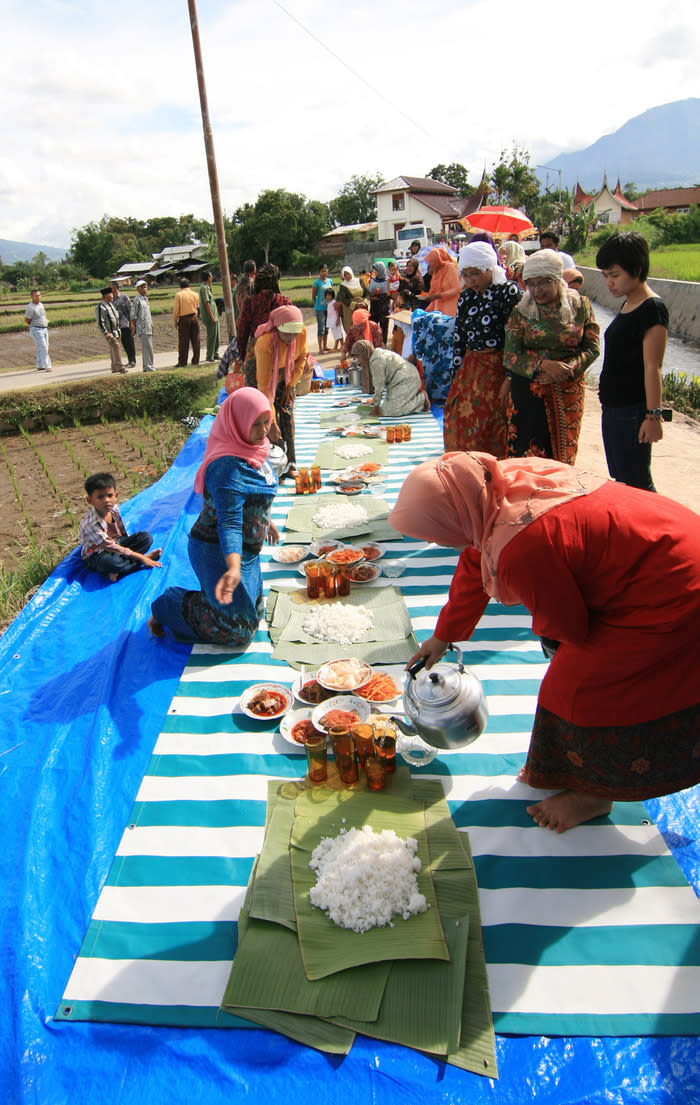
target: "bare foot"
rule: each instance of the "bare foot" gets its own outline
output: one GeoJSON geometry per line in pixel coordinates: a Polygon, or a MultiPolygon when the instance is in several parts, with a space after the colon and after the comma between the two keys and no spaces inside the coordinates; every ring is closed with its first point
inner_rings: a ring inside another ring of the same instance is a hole
{"type": "Polygon", "coordinates": [[[165,637],[165,631],[162,625],[152,616],[150,616],[147,623],[149,631],[154,637],[161,638],[165,637]]]}
{"type": "Polygon", "coordinates": [[[152,561],[157,561],[160,559],[162,552],[162,548],[157,548],[159,549],[152,550],[146,554],[146,558],[152,561]]]}
{"type": "Polygon", "coordinates": [[[517,781],[525,784],[529,784],[529,776],[526,769],[525,764],[520,770],[517,775],[517,781]]]}
{"type": "Polygon", "coordinates": [[[602,815],[609,814],[613,805],[611,801],[581,792],[571,791],[564,791],[549,797],[526,809],[540,827],[547,828],[558,833],[562,833],[580,824],[602,815]]]}
{"type": "Polygon", "coordinates": [[[117,573],[109,573],[109,577],[110,581],[114,582],[118,581],[120,577],[117,573]]]}

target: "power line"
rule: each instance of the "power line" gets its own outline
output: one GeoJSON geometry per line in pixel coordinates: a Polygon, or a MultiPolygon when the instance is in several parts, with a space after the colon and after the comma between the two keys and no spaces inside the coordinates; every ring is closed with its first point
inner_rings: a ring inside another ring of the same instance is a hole
{"type": "Polygon", "coordinates": [[[432,141],[436,142],[442,147],[447,149],[445,144],[430,133],[389,99],[384,93],[369,82],[307,27],[294,15],[277,0],[271,0],[274,4],[320,46],[377,96],[383,100],[399,114],[405,118],[408,122],[432,141]]]}

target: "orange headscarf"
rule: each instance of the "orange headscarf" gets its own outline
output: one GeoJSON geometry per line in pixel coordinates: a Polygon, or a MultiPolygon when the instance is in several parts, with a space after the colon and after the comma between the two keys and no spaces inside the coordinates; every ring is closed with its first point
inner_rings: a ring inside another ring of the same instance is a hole
{"type": "MultiPolygon", "coordinates": [[[[359,308],[352,312],[352,322],[354,326],[362,326],[362,339],[372,342],[372,337],[370,325],[370,318],[369,311],[365,308],[359,308]]],[[[362,340],[358,338],[357,340],[362,340]]]]}
{"type": "Polygon", "coordinates": [[[607,482],[604,478],[546,458],[516,458],[500,461],[486,453],[454,452],[421,464],[407,475],[389,519],[390,526],[404,534],[450,547],[474,547],[481,552],[482,582],[487,593],[499,599],[508,597],[499,593],[498,560],[503,548],[528,525],[546,512],[579,496],[589,493],[607,482]]]}
{"type": "Polygon", "coordinates": [[[438,292],[439,298],[428,304],[427,311],[438,310],[447,315],[456,316],[457,302],[461,293],[461,283],[457,265],[448,250],[443,247],[436,247],[427,254],[425,260],[432,269],[430,287],[430,294],[438,292]]]}

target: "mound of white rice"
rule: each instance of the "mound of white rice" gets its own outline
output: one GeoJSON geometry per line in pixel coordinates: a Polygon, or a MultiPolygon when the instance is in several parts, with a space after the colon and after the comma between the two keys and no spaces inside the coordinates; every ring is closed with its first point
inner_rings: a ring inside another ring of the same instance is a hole
{"type": "Polygon", "coordinates": [[[321,640],[335,643],[350,644],[357,642],[370,629],[374,627],[374,616],[365,606],[339,603],[321,604],[310,608],[303,621],[302,628],[307,634],[321,640]]]}
{"type": "Polygon", "coordinates": [[[361,444],[342,444],[335,449],[335,454],[344,459],[353,459],[365,456],[371,455],[373,451],[371,447],[361,444]]]}
{"type": "Polygon", "coordinates": [[[419,892],[416,876],[422,866],[417,854],[417,842],[413,837],[403,841],[392,829],[375,833],[369,825],[361,829],[342,830],[336,838],[325,837],[313,851],[309,865],[317,874],[317,882],[310,892],[311,904],[325,911],[335,925],[361,933],[375,927],[393,925],[392,917],[399,914],[406,921],[413,915],[427,911],[428,905],[425,897],[419,892]]]}
{"type": "Polygon", "coordinates": [[[313,522],[320,530],[333,530],[352,526],[363,525],[369,521],[369,515],[363,507],[356,504],[342,503],[321,507],[313,516],[313,522]]]}

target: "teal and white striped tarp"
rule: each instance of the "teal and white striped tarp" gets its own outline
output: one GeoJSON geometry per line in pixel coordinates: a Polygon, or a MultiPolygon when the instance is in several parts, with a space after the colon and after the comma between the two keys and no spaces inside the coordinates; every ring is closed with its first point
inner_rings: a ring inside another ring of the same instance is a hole
{"type": "MultiPolygon", "coordinates": [[[[538,828],[524,808],[541,794],[515,781],[526,753],[539,683],[546,664],[524,608],[505,608],[492,602],[467,646],[467,661],[483,682],[491,714],[486,734],[462,752],[442,753],[422,773],[442,780],[456,826],[468,832],[477,871],[495,1031],[540,1035],[679,1035],[700,1033],[700,905],[641,804],[617,804],[610,816],[560,835],[538,828]]],[[[295,673],[285,663],[273,661],[267,632],[263,626],[244,655],[196,645],[171,706],[57,1014],[60,1019],[120,1021],[154,1024],[235,1026],[244,1023],[218,1012],[236,945],[236,922],[254,859],[262,842],[268,779],[303,777],[306,760],[266,727],[231,712],[241,691],[251,682],[270,679],[291,684],[295,673]]],[[[388,556],[410,556],[405,574],[399,580],[419,641],[430,635],[453,575],[456,553],[407,540],[395,544],[388,556]]],[[[388,478],[382,496],[393,502],[407,472],[416,463],[441,452],[442,434],[431,416],[412,418],[412,442],[389,448],[388,478]]],[[[320,436],[319,412],[329,404],[329,395],[310,395],[297,402],[297,447],[300,464],[311,462],[320,436]]],[[[297,566],[285,567],[264,556],[264,585],[298,586],[297,566]]],[[[273,518],[281,526],[294,499],[287,482],[275,501],[273,518]]]]}

